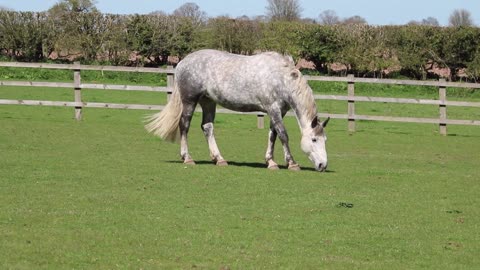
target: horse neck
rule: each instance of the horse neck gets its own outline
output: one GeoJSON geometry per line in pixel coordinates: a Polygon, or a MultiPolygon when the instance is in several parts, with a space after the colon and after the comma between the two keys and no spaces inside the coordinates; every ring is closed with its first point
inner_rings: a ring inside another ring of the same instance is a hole
{"type": "Polygon", "coordinates": [[[301,77],[301,82],[295,85],[294,90],[292,93],[290,106],[296,115],[297,121],[301,130],[303,135],[306,130],[311,128],[311,124],[317,113],[316,103],[312,92],[306,81],[301,77]]]}

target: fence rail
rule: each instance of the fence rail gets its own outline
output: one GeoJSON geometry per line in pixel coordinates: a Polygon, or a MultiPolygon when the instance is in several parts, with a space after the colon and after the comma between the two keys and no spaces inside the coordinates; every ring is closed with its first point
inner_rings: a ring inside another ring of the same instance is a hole
{"type": "Polygon", "coordinates": [[[341,77],[319,76],[304,76],[307,80],[314,81],[342,82],[364,83],[379,84],[401,85],[420,86],[427,86],[438,87],[442,86],[459,88],[463,88],[480,89],[480,84],[476,83],[464,83],[440,81],[429,81],[407,80],[383,79],[370,78],[348,77],[341,77]]]}
{"type": "Polygon", "coordinates": [[[73,64],[54,64],[34,63],[12,62],[0,62],[0,67],[11,67],[34,68],[52,69],[75,70],[86,70],[103,71],[126,72],[132,72],[155,73],[163,74],[168,73],[174,73],[174,67],[160,68],[132,67],[107,66],[93,65],[81,65],[77,63],[73,64]]]}
{"type": "MultiPolygon", "coordinates": [[[[332,100],[347,101],[351,99],[354,101],[370,102],[389,103],[411,104],[428,105],[439,105],[443,103],[439,100],[420,99],[398,98],[373,97],[363,96],[355,96],[352,98],[347,96],[329,95],[314,95],[315,100],[332,100]]],[[[445,101],[444,104],[448,106],[469,107],[480,107],[480,102],[475,102],[453,101],[445,101]]]]}
{"type": "MultiPolygon", "coordinates": [[[[480,120],[460,120],[447,118],[447,106],[475,107],[480,109],[480,102],[451,101],[447,100],[446,91],[447,87],[480,89],[480,84],[447,82],[443,79],[436,81],[397,80],[387,79],[355,78],[352,74],[347,77],[305,76],[306,80],[315,81],[344,82],[348,84],[347,96],[335,95],[313,95],[316,100],[330,100],[347,101],[347,114],[335,114],[319,113],[319,117],[328,117],[348,120],[348,130],[354,133],[356,120],[382,121],[439,124],[440,134],[447,135],[447,125],[473,125],[480,126],[480,120]],[[439,107],[439,118],[434,118],[392,117],[388,116],[360,115],[355,113],[355,102],[372,102],[429,105],[435,105],[439,107]],[[439,95],[439,100],[404,98],[395,98],[360,96],[355,96],[355,83],[389,84],[400,85],[410,85],[438,87],[439,95]]],[[[81,89],[88,89],[164,92],[169,96],[173,90],[174,76],[174,67],[160,68],[122,67],[106,66],[81,65],[77,62],[73,64],[52,64],[8,62],[0,62],[0,67],[11,67],[57,69],[72,70],[74,74],[74,83],[52,82],[1,81],[0,86],[29,86],[33,87],[74,88],[74,101],[53,101],[0,99],[0,105],[21,105],[75,107],[75,119],[82,120],[82,108],[105,108],[151,110],[162,110],[165,106],[159,105],[100,103],[82,101],[81,89]],[[143,72],[163,74],[167,74],[167,87],[127,85],[94,84],[81,82],[81,70],[125,72],[143,72]]],[[[218,109],[217,113],[243,114],[257,115],[257,124],[258,128],[264,128],[264,113],[241,113],[225,109],[218,109]]],[[[287,115],[293,115],[290,111],[287,115]]]]}

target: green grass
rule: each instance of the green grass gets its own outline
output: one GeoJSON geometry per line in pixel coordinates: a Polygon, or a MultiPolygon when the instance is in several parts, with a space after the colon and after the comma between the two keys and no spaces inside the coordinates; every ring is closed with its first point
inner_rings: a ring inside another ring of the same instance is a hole
{"type": "MultiPolygon", "coordinates": [[[[166,86],[166,74],[145,73],[135,72],[121,72],[99,71],[93,71],[85,70],[81,72],[82,82],[87,83],[95,83],[129,85],[165,86],[166,86]]],[[[73,82],[73,71],[69,70],[40,69],[28,68],[22,68],[0,67],[0,80],[41,81],[64,82],[73,82]]]]}
{"type": "MultiPolygon", "coordinates": [[[[434,99],[438,99],[438,88],[426,86],[413,86],[395,85],[379,84],[355,83],[355,95],[364,96],[392,97],[403,98],[434,99]]],[[[347,84],[342,82],[333,82],[309,81],[309,85],[316,94],[324,94],[347,95],[347,84]]],[[[465,88],[447,88],[447,99],[454,100],[461,100],[480,101],[480,91],[475,89],[465,88]]]]}
{"type": "MultiPolygon", "coordinates": [[[[387,103],[365,102],[356,102],[356,114],[405,117],[438,118],[439,112],[438,106],[432,105],[404,104],[387,103]]],[[[414,86],[389,85],[375,84],[357,83],[355,86],[355,94],[359,96],[391,97],[398,98],[405,98],[428,99],[438,100],[438,89],[434,87],[414,86]]],[[[309,82],[315,94],[342,95],[347,96],[347,84],[339,82],[327,82],[311,81],[309,82]]],[[[480,90],[460,88],[447,88],[447,100],[476,102],[480,102],[480,90]]],[[[480,119],[480,109],[471,107],[459,107],[449,106],[447,110],[447,118],[454,119],[476,120],[480,119]]],[[[346,114],[347,110],[347,101],[323,100],[319,100],[317,103],[319,110],[323,112],[337,114],[346,114]]]]}
{"type": "MultiPolygon", "coordinates": [[[[82,92],[82,101],[87,102],[102,102],[115,103],[138,104],[149,104],[153,105],[166,104],[166,93],[138,91],[103,90],[98,90],[84,89],[82,92]]],[[[0,99],[29,100],[40,100],[63,101],[73,101],[73,89],[63,88],[23,87],[9,86],[2,86],[0,89],[0,99]]]]}
{"type": "MultiPolygon", "coordinates": [[[[480,237],[477,232],[480,220],[479,175],[480,128],[448,125],[449,136],[439,136],[437,125],[392,123],[357,121],[357,133],[348,135],[345,120],[331,120],[328,129],[329,172],[321,174],[314,171],[306,156],[299,149],[300,134],[294,118],[286,118],[293,154],[304,169],[299,173],[284,169],[274,172],[266,170],[263,161],[268,131],[255,129],[255,116],[218,115],[215,130],[219,147],[231,166],[224,168],[215,167],[209,160],[208,149],[200,129],[200,115],[195,115],[190,135],[190,150],[199,165],[188,167],[179,162],[179,145],[163,142],[144,131],[142,120],[150,112],[85,108],[82,122],[73,121],[73,108],[14,106],[2,105],[0,111],[0,269],[110,269],[114,268],[181,269],[250,269],[254,268],[347,269],[475,269],[480,263],[480,237]]],[[[91,102],[165,104],[165,93],[82,90],[83,100],[91,102]]],[[[356,104],[358,113],[420,117],[438,117],[437,106],[364,103],[356,104]]],[[[73,100],[73,90],[23,87],[0,87],[0,99],[73,100]]],[[[436,91],[413,88],[366,87],[359,84],[357,93],[366,95],[435,98],[436,91]]],[[[449,118],[480,119],[479,109],[448,107],[449,118]]],[[[346,102],[318,101],[320,112],[346,113],[346,102]]],[[[312,87],[318,93],[343,94],[345,84],[326,83],[312,87]]],[[[466,96],[454,94],[453,98],[461,100],[478,100],[478,91],[466,96]]],[[[276,143],[277,161],[282,162],[281,145],[276,143]]]]}
{"type": "MultiPolygon", "coordinates": [[[[294,118],[286,118],[294,156],[303,167],[301,172],[269,171],[262,165],[268,131],[256,129],[254,116],[219,115],[216,127],[218,144],[231,166],[218,168],[209,162],[208,149],[200,129],[199,114],[194,117],[190,138],[191,153],[199,165],[188,167],[179,162],[179,145],[163,142],[143,131],[142,117],[149,112],[99,109],[85,109],[83,122],[75,122],[72,108],[0,106],[0,268],[5,269],[140,269],[258,269],[473,269],[479,266],[480,240],[477,227],[480,222],[479,175],[480,130],[476,127],[449,126],[450,136],[438,136],[436,125],[424,125],[359,121],[359,131],[352,135],[347,134],[345,120],[331,120],[328,130],[329,173],[316,173],[299,149],[299,132],[294,118]]],[[[281,162],[281,148],[277,145],[277,160],[281,162]]]]}

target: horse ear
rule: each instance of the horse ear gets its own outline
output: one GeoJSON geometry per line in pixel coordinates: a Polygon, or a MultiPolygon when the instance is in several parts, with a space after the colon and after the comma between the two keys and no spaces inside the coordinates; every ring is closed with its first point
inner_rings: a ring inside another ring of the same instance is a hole
{"type": "Polygon", "coordinates": [[[314,129],[318,126],[319,122],[318,123],[318,118],[316,115],[312,121],[311,126],[312,129],[314,129]]]}
{"type": "Polygon", "coordinates": [[[330,117],[326,117],[328,118],[326,120],[322,122],[322,126],[325,128],[327,125],[330,119],[330,117]]]}

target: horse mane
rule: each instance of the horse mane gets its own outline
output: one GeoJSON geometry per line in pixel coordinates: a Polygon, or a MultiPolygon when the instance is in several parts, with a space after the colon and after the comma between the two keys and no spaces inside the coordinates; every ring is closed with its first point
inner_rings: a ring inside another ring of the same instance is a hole
{"type": "Polygon", "coordinates": [[[313,120],[317,114],[317,110],[316,103],[314,98],[313,93],[307,81],[298,69],[295,68],[291,70],[291,76],[295,78],[293,87],[294,95],[298,98],[297,103],[297,108],[298,112],[305,116],[309,120],[313,120]]]}
{"type": "Polygon", "coordinates": [[[309,86],[307,81],[296,67],[292,56],[288,55],[283,55],[279,53],[275,52],[265,52],[261,54],[268,56],[278,59],[282,65],[282,68],[285,68],[289,75],[287,81],[291,82],[293,79],[293,84],[291,88],[297,98],[296,98],[295,102],[297,106],[296,110],[302,115],[306,117],[306,119],[311,120],[317,115],[317,109],[315,100],[311,89],[309,86]]]}

